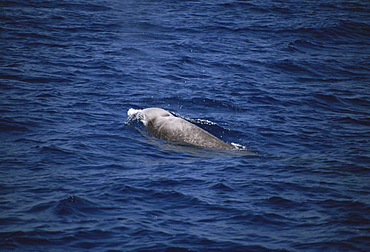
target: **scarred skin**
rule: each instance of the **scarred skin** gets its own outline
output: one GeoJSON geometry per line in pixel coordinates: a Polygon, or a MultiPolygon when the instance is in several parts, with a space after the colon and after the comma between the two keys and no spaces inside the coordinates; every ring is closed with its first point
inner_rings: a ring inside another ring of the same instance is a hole
{"type": "Polygon", "coordinates": [[[168,141],[172,141],[185,143],[196,146],[219,149],[228,150],[236,149],[235,147],[223,141],[197,126],[181,118],[173,116],[170,112],[160,108],[148,108],[142,110],[143,115],[142,121],[150,133],[151,133],[157,138],[168,141]]]}

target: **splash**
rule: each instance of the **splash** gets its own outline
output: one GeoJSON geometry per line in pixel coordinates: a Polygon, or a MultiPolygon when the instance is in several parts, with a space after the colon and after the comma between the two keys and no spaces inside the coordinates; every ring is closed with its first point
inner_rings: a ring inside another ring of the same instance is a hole
{"type": "Polygon", "coordinates": [[[128,116],[131,116],[138,113],[142,111],[143,110],[139,110],[131,108],[127,111],[128,116]]]}
{"type": "Polygon", "coordinates": [[[143,115],[141,112],[143,111],[141,110],[130,108],[127,112],[128,117],[126,121],[125,122],[126,125],[130,125],[135,122],[138,121],[142,121],[144,116],[143,115]]]}

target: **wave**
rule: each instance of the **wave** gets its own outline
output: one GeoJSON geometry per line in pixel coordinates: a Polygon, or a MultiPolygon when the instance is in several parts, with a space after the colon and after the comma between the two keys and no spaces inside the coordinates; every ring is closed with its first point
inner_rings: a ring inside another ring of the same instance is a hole
{"type": "Polygon", "coordinates": [[[10,0],[1,2],[2,67],[0,89],[1,109],[0,202],[1,215],[0,250],[43,251],[87,250],[218,251],[249,251],[342,250],[365,251],[368,247],[369,142],[370,124],[368,85],[370,65],[366,54],[369,44],[368,3],[364,1],[332,1],[308,2],[288,1],[123,1],[70,1],[10,0]],[[256,149],[263,154],[252,158],[245,152],[228,153],[173,144],[141,135],[146,132],[138,117],[126,119],[130,127],[124,124],[127,108],[155,107],[164,108],[223,139],[256,149]]]}

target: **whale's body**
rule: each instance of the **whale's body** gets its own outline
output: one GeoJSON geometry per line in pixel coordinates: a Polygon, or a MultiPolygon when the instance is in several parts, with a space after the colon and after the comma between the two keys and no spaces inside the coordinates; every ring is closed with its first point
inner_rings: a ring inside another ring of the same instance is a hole
{"type": "Polygon", "coordinates": [[[159,108],[147,108],[140,111],[141,114],[140,119],[150,133],[155,137],[164,140],[168,141],[172,141],[189,144],[195,146],[227,150],[235,149],[235,147],[225,142],[206,131],[195,125],[179,117],[174,116],[169,112],[163,109],[159,108]]]}

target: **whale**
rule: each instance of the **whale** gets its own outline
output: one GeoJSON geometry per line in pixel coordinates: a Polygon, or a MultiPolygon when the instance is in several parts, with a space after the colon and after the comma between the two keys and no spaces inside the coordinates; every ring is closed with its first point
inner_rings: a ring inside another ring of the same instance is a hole
{"type": "Polygon", "coordinates": [[[150,108],[146,108],[142,110],[136,110],[128,111],[128,115],[139,114],[137,117],[143,124],[148,131],[156,138],[167,141],[181,143],[193,146],[225,150],[234,150],[237,148],[232,145],[223,141],[210,133],[194,124],[179,117],[175,116],[166,110],[161,108],[152,107],[150,108]]]}

